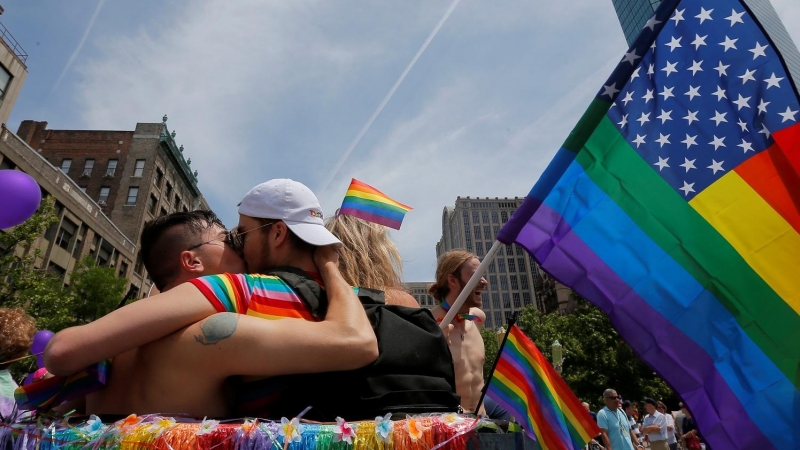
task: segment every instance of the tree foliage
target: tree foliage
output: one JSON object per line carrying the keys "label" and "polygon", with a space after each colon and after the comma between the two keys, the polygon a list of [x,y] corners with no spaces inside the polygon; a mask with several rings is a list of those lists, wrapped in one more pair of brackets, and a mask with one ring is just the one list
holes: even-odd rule
{"label": "tree foliage", "polygon": [[[0,307],[21,307],[36,320],[38,329],[56,332],[68,327],[88,323],[112,311],[122,301],[127,280],[116,277],[113,268],[98,267],[93,257],[88,256],[79,262],[72,274],[69,288],[64,288],[62,279],[44,268],[37,268],[35,264],[42,255],[39,249],[25,252],[24,256],[19,256],[19,249],[28,250],[47,228],[58,222],[53,200],[46,197],[42,202],[38,211],[28,220],[7,232],[0,232]],[[35,369],[35,361],[31,358],[12,365],[11,369],[16,377]]]}
{"label": "tree foliage", "polygon": [[[579,306],[574,313],[565,316],[557,313],[542,314],[533,306],[525,307],[516,323],[532,340],[548,359],[552,361],[552,344],[557,340],[562,344],[564,357],[562,376],[578,398],[589,403],[594,411],[603,408],[602,393],[607,388],[616,389],[623,398],[641,401],[645,396],[664,400],[669,406],[677,407],[677,400],[669,387],[644,363],[634,353],[618,334],[605,314],[600,309],[578,298]],[[488,349],[493,345],[484,335],[484,342],[487,347],[487,366],[491,368]]]}

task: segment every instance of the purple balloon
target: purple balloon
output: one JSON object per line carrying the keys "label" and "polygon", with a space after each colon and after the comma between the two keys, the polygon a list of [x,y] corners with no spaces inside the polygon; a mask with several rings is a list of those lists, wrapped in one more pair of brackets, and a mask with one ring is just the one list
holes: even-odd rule
{"label": "purple balloon", "polygon": [[29,373],[25,378],[22,384],[24,386],[26,386],[32,383],[34,378],[34,373]]}
{"label": "purple balloon", "polygon": [[33,342],[30,349],[32,354],[38,354],[43,352],[47,344],[54,334],[51,330],[41,330],[34,334],[33,338]]}
{"label": "purple balloon", "polygon": [[43,355],[38,355],[36,358],[38,368],[45,368],[44,360],[43,359]]}
{"label": "purple balloon", "polygon": [[0,229],[9,228],[21,224],[33,215],[38,208],[41,202],[41,189],[35,180],[27,174],[16,170],[0,170]]}

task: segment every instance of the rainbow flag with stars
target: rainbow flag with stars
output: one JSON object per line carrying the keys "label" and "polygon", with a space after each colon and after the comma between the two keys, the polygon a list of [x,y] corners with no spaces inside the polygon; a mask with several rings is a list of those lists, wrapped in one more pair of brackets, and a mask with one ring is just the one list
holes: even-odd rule
{"label": "rainbow flag with stars", "polygon": [[784,61],[800,61],[800,56],[767,0],[664,0],[618,65],[521,206],[497,236],[499,241],[524,246],[547,272],[605,311],[623,338],[682,398],[696,419],[700,433],[712,448],[795,449],[800,441],[800,177],[800,105],[797,87]]}
{"label": "rainbow flag with stars", "polygon": [[526,433],[537,441],[543,450],[578,450],[583,448],[587,442],[600,433],[598,426],[582,405],[580,401],[535,345],[516,325],[512,325],[509,331],[485,395],[494,400],[519,422],[523,425]]}
{"label": "rainbow flag with stars", "polygon": [[399,229],[406,212],[413,208],[395,201],[376,189],[364,183],[353,178],[347,192],[338,214],[347,214],[368,221],[396,229]]}

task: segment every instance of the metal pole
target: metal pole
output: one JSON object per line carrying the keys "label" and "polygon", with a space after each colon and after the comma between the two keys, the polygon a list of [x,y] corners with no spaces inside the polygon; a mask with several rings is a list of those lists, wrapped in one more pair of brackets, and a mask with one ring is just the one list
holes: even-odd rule
{"label": "metal pole", "polygon": [[496,252],[502,244],[496,240],[485,256],[483,260],[476,271],[462,290],[453,305],[452,305],[440,324],[442,330],[446,329],[458,312],[466,300],[467,296],[472,292],[486,270],[486,269],[493,259]]}

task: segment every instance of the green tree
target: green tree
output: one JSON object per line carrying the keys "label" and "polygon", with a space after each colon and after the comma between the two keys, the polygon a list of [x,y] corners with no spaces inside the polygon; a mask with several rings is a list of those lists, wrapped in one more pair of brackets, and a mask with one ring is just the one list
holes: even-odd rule
{"label": "green tree", "polygon": [[[624,398],[639,401],[646,396],[664,400],[670,405],[677,405],[677,399],[669,387],[655,374],[653,370],[640,360],[618,334],[605,314],[596,307],[578,297],[579,306],[574,313],[565,316],[557,313],[542,314],[533,306],[525,307],[516,323],[532,340],[548,359],[552,360],[552,344],[557,340],[562,344],[564,357],[562,376],[578,398],[589,403],[594,411],[603,407],[602,392],[608,388],[616,389]],[[487,350],[487,366],[491,367],[489,359]]]}
{"label": "green tree", "polygon": [[69,292],[71,299],[71,308],[74,315],[76,324],[88,323],[111,312],[123,300],[127,279],[116,277],[114,268],[100,267],[92,256],[87,255],[79,262],[71,276],[71,281]]}
{"label": "green tree", "polygon": [[487,328],[483,328],[481,331],[481,335],[483,339],[485,350],[485,359],[483,372],[484,374],[484,381],[488,381],[488,378],[492,370],[494,362],[498,353],[499,345],[497,341],[497,334],[494,330]]}

